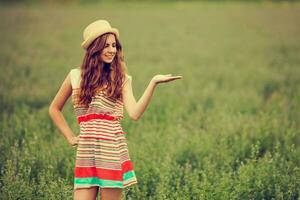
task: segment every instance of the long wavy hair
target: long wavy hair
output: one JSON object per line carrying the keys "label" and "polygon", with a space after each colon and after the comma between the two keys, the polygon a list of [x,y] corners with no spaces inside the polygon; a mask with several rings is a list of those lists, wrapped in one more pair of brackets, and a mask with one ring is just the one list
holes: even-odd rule
{"label": "long wavy hair", "polygon": [[105,63],[101,58],[101,54],[105,46],[108,35],[114,33],[107,33],[100,36],[93,41],[87,49],[81,67],[81,72],[80,95],[80,103],[87,106],[92,101],[92,97],[98,92],[101,91],[105,92],[108,97],[114,100],[122,98],[122,85],[124,81],[127,70],[125,65],[124,58],[120,41],[119,41],[115,35],[116,43],[116,55],[111,63]]}

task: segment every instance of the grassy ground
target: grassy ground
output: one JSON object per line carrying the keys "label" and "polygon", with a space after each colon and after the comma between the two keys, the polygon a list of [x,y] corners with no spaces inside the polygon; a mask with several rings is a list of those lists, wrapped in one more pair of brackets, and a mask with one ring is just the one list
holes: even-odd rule
{"label": "grassy ground", "polygon": [[[126,131],[130,154],[139,183],[125,190],[126,199],[299,199],[300,177],[300,88],[300,4],[244,3],[176,3],[137,4],[127,3],[86,5],[52,6],[39,5],[23,6],[17,5],[0,7],[0,36],[2,40],[0,52],[0,113],[0,148],[1,154],[0,199],[72,199],[73,175],[75,152],[67,143],[49,118],[47,111],[50,103],[68,72],[81,64],[84,52],[80,47],[84,27],[95,19],[104,18],[119,29],[129,72],[133,77],[134,91],[136,98],[140,97],[152,76],[158,73],[169,73],[183,75],[184,79],[167,85],[159,85],[149,107],[140,121],[132,122],[126,117],[123,121],[123,126]],[[76,134],[79,130],[70,100],[62,112]]]}

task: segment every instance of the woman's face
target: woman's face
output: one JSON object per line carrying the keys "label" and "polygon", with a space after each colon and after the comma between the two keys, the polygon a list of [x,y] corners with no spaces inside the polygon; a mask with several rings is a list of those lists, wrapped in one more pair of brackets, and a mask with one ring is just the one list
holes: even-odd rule
{"label": "woman's face", "polygon": [[116,46],[116,40],[114,35],[113,34],[109,34],[107,38],[106,43],[103,50],[102,51],[101,56],[101,60],[106,63],[111,63],[113,60],[115,56],[117,51]]}

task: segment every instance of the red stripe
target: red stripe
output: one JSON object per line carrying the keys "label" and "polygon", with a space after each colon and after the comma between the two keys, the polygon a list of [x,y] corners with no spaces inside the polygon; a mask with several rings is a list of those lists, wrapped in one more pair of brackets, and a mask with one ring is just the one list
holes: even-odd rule
{"label": "red stripe", "polygon": [[90,134],[100,136],[102,135],[103,136],[108,136],[108,137],[114,134],[114,135],[119,134],[127,134],[124,132],[117,132],[115,133],[105,132],[90,130],[86,130],[88,131],[84,131],[80,132],[83,134],[87,134],[92,135]]}
{"label": "red stripe", "polygon": [[111,141],[116,141],[116,139],[110,139],[98,137],[92,136],[80,136],[80,138],[90,138],[97,139],[95,138],[99,139]]}
{"label": "red stripe", "polygon": [[109,148],[120,148],[118,149],[126,147],[126,144],[118,145],[117,146],[117,147],[115,146],[117,145],[111,145],[107,143],[103,144],[96,144],[93,142],[89,142],[91,143],[84,143],[86,144],[81,143],[80,145],[84,148],[85,146],[89,147],[90,145],[94,145],[95,147],[100,146],[108,147]]}
{"label": "red stripe", "polygon": [[88,121],[92,119],[102,119],[111,120],[113,121],[118,119],[116,117],[105,114],[98,114],[92,113],[94,114],[90,114],[83,116],[79,116],[78,119],[77,118],[79,124],[84,121]]}
{"label": "red stripe", "polygon": [[123,179],[123,174],[121,170],[113,170],[100,168],[90,167],[75,167],[75,177],[77,178],[96,177],[101,178],[99,179],[115,180],[122,181]]}
{"label": "red stripe", "polygon": [[131,161],[129,160],[127,161],[126,161],[122,163],[122,167],[123,173],[125,173],[129,171],[133,170],[133,165]]}
{"label": "red stripe", "polygon": [[122,129],[118,128],[119,129],[109,129],[102,127],[102,125],[97,126],[99,127],[89,128],[83,128],[82,127],[81,132],[89,132],[91,131],[100,133],[101,132],[108,133],[112,134],[112,132],[116,133],[117,131],[117,133],[122,132]]}
{"label": "red stripe", "polygon": [[93,177],[97,177],[101,179],[113,180],[117,180],[122,181],[123,179],[123,173],[133,170],[133,166],[131,161],[127,160],[129,161],[125,161],[122,165],[122,170],[117,170],[107,169],[92,167],[75,167],[75,177],[80,178]]}
{"label": "red stripe", "polygon": [[[115,157],[119,155],[114,155],[115,152],[109,152],[101,151],[103,152],[97,151],[93,150],[95,149],[90,149],[84,150],[80,149],[79,151],[78,149],[78,153],[87,152],[88,153],[92,153],[97,152],[99,154],[109,154],[109,156]],[[120,155],[122,153],[126,153],[127,152],[126,148],[125,150],[120,150]],[[87,155],[92,155],[90,154],[89,154]]]}
{"label": "red stripe", "polygon": [[109,122],[111,124],[107,124],[107,122],[104,123],[102,120],[101,123],[93,122],[92,122],[88,124],[84,124],[80,127],[85,128],[94,128],[99,127],[99,125],[112,128],[120,128],[120,124],[119,123]]}

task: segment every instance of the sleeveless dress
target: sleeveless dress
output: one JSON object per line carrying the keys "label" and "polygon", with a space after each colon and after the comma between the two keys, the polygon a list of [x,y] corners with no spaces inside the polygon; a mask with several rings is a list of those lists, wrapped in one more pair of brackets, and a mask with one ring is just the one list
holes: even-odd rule
{"label": "sleeveless dress", "polygon": [[[74,174],[74,189],[81,188],[88,188],[94,186],[98,186],[101,188],[125,188],[138,182],[137,181],[131,160],[129,156],[127,142],[125,136],[126,133],[122,129],[120,121],[123,117],[123,103],[121,100],[117,100],[110,98],[102,91],[96,92],[89,106],[80,105],[79,99],[81,75],[81,71],[79,68],[75,68],[70,71],[72,90],[72,100],[74,112],[80,127],[79,141],[77,147]],[[127,74],[123,86],[132,77]]]}

